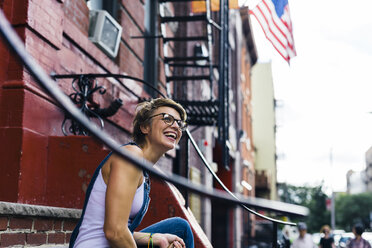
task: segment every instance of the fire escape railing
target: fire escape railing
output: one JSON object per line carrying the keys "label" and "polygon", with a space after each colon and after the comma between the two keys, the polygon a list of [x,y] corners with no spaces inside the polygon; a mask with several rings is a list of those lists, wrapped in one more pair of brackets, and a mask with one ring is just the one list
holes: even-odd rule
{"label": "fire escape railing", "polygon": [[[32,58],[26,51],[22,42],[14,31],[0,9],[0,34],[6,43],[11,49],[20,59],[22,63],[40,86],[56,100],[67,114],[86,129],[89,133],[97,138],[114,152],[139,167],[146,170],[152,175],[156,177],[167,181],[182,188],[209,198],[226,201],[236,205],[237,204],[252,213],[262,218],[273,222],[274,227],[273,238],[273,247],[277,247],[277,241],[276,232],[278,224],[296,225],[295,223],[287,222],[274,219],[258,213],[248,208],[248,207],[288,214],[301,216],[305,216],[309,213],[306,208],[283,203],[274,207],[270,203],[263,200],[245,198],[245,199],[238,198],[230,191],[226,187],[213,171],[196,144],[192,136],[188,130],[186,132],[192,144],[208,169],[226,192],[219,190],[207,188],[201,185],[197,185],[182,177],[174,174],[168,175],[159,172],[153,168],[151,163],[142,160],[124,150],[118,148],[121,146],[111,136],[95,125],[90,122],[87,116],[83,114],[70,97],[66,95],[57,87],[55,87],[55,83]],[[147,84],[146,82],[140,79],[129,76],[117,74],[85,74],[91,79],[97,77],[102,77],[127,78]],[[77,78],[82,79],[82,75],[53,75],[53,78]],[[100,90],[94,86],[93,87],[94,91]],[[123,87],[129,89],[118,80]],[[161,91],[155,90],[161,95]],[[136,97],[140,100],[140,96]]]}
{"label": "fire escape railing", "polygon": [[[201,42],[200,53],[194,53],[193,56],[185,55],[181,56],[178,54],[172,57],[165,56],[164,60],[166,76],[166,82],[167,92],[170,92],[171,82],[175,84],[192,82],[205,80],[210,82],[210,99],[204,100],[174,99],[184,106],[188,115],[188,122],[190,125],[203,126],[217,126],[218,134],[218,141],[222,149],[222,156],[221,160],[226,169],[229,170],[229,150],[226,144],[228,140],[229,114],[228,104],[229,100],[228,90],[229,88],[229,54],[228,31],[229,27],[228,18],[229,12],[228,1],[220,0],[219,19],[216,21],[212,19],[211,4],[211,0],[204,0],[205,4],[205,13],[180,16],[160,16],[161,26],[169,23],[188,24],[192,24],[196,22],[205,24],[205,30],[202,35],[167,37],[165,28],[160,29],[162,32],[160,36],[163,40],[164,47],[163,51],[167,51],[166,46],[170,43],[177,44],[181,43],[192,44],[196,42]],[[185,75],[174,73],[170,73],[170,68],[207,68],[209,73],[200,75]],[[218,63],[214,63],[213,48],[213,30],[216,30],[219,48],[218,52]],[[189,3],[194,0],[159,0],[159,4],[174,3]],[[203,43],[206,43],[207,55],[202,52]],[[214,75],[214,69],[218,69],[218,80]],[[217,96],[213,96],[215,89],[217,84]],[[167,97],[174,98],[169,95]]]}

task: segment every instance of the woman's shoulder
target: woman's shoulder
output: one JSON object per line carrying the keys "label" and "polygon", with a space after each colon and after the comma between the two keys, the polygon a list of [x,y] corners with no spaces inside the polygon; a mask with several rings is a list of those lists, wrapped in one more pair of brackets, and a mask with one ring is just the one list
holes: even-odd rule
{"label": "woman's shoulder", "polygon": [[[134,155],[141,158],[142,156],[143,158],[143,153],[142,149],[138,146],[133,144],[126,144],[122,146],[121,145],[120,150],[125,150],[125,152],[129,152],[132,155]],[[121,163],[126,161],[127,160],[120,155],[114,152],[107,162],[107,164],[110,164],[118,162]]]}
{"label": "woman's shoulder", "polygon": [[142,150],[137,144],[133,143],[130,143],[123,145],[120,149],[129,151],[133,154],[138,156],[142,156],[143,155],[143,151]]}

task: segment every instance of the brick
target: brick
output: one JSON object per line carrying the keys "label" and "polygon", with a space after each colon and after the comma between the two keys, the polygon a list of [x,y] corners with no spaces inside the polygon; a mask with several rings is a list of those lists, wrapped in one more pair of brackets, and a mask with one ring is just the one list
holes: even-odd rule
{"label": "brick", "polygon": [[65,220],[63,224],[63,230],[66,231],[73,231],[77,223],[77,221],[67,220]]}
{"label": "brick", "polygon": [[1,244],[0,242],[1,247],[5,247],[15,245],[24,245],[26,242],[26,234],[24,233],[2,233],[1,236]]}
{"label": "brick", "polygon": [[122,34],[122,38],[134,52],[142,61],[144,57],[144,40],[146,39],[135,39],[130,37],[133,36],[143,36],[143,34],[139,28],[138,27],[132,20],[130,16],[124,11],[121,15],[121,23],[124,28],[123,29]]}
{"label": "brick", "polygon": [[61,4],[55,1],[41,0],[37,1],[33,1],[29,2],[29,6],[27,20],[28,23],[36,32],[47,40],[56,47],[58,48],[61,46],[63,27],[62,19],[63,17],[63,12],[61,6]]}
{"label": "brick", "polygon": [[158,80],[164,84],[165,84],[165,71],[163,65],[164,67],[164,64],[162,60],[158,59],[159,66],[158,67]]}
{"label": "brick", "polygon": [[65,239],[66,243],[69,243],[71,238],[72,233],[66,233],[66,241]]}
{"label": "brick", "polygon": [[46,244],[47,238],[47,234],[45,233],[30,233],[26,234],[26,243],[28,244],[35,245],[39,245]]}
{"label": "brick", "polygon": [[0,217],[0,231],[6,230],[8,226],[8,217]]}
{"label": "brick", "polygon": [[53,230],[53,226],[54,222],[52,219],[36,219],[34,223],[34,230],[39,231],[49,231]]}
{"label": "brick", "polygon": [[10,229],[27,229],[31,230],[32,226],[32,224],[33,220],[29,218],[20,218],[14,217],[10,219],[10,221],[9,225]]}
{"label": "brick", "polygon": [[74,24],[83,34],[88,35],[89,14],[89,10],[85,2],[85,0],[65,0],[64,4],[63,5],[63,9],[66,17],[70,17],[74,19]]}
{"label": "brick", "polygon": [[62,220],[55,220],[54,225],[54,230],[57,231],[62,231]]}
{"label": "brick", "polygon": [[143,66],[142,62],[137,59],[129,48],[122,43],[120,46],[120,51],[119,49],[120,54],[120,58],[127,58],[120,61],[120,69],[129,75],[134,76],[132,77],[142,78],[143,76]]}
{"label": "brick", "polygon": [[49,233],[48,236],[48,242],[46,243],[51,244],[64,244],[65,242],[65,233],[61,232],[56,232],[58,233]]}
{"label": "brick", "polygon": [[129,14],[133,19],[134,22],[143,30],[144,30],[144,25],[145,9],[144,5],[139,1],[130,1],[122,0],[122,4]]}

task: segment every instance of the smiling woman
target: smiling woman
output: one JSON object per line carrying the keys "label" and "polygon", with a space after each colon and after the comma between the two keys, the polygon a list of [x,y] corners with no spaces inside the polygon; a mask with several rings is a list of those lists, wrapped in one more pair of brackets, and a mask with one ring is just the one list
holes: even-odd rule
{"label": "smiling woman", "polygon": [[[147,174],[115,154],[109,154],[101,163],[95,171],[86,194],[86,200],[82,216],[71,237],[70,247],[135,247],[143,245],[165,248],[194,248],[193,235],[189,224],[186,220],[179,218],[170,218],[154,224],[138,232],[134,232],[135,228],[140,224],[148,208],[150,185]],[[138,105],[133,124],[133,141],[121,147],[155,164],[165,153],[176,146],[182,135],[182,131],[186,129],[186,113],[182,106],[170,99],[158,98]]]}

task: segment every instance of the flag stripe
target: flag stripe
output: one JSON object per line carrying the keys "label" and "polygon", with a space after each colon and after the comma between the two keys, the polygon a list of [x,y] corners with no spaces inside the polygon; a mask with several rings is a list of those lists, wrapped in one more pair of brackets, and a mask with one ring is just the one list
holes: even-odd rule
{"label": "flag stripe", "polygon": [[[270,8],[265,1],[262,1],[262,6],[265,11],[266,11],[265,14],[267,17],[267,18],[269,21],[267,24],[270,26],[274,26],[275,28],[275,30],[279,31],[282,35],[283,36],[285,37],[286,35],[283,30],[285,29],[283,27],[279,27],[281,22],[281,21],[277,16],[275,13],[273,16],[272,10],[271,12]],[[278,21],[277,19],[279,19],[279,23]],[[275,18],[276,17],[278,18]]]}
{"label": "flag stripe", "polygon": [[[266,37],[273,46],[282,57],[287,61],[290,59],[285,50],[284,47],[280,46],[277,46],[275,41],[276,39],[272,37],[272,33],[267,31],[266,31],[265,27],[261,24],[260,18],[256,15],[256,12],[251,12],[253,11],[249,12],[254,15],[257,19],[261,27],[264,31]],[[283,49],[280,49],[281,48]]]}
{"label": "flag stripe", "polygon": [[285,47],[285,42],[286,44],[285,38],[279,31],[279,30],[275,28],[275,26],[271,21],[270,15],[267,14],[265,10],[267,9],[258,5],[257,8],[260,13],[261,18],[261,22],[264,21],[264,24],[261,23],[261,25],[265,27],[265,30],[268,30],[274,37],[279,43],[284,49]]}
{"label": "flag stripe", "polygon": [[[268,25],[274,25],[277,31],[278,30],[283,36],[283,38],[288,40],[288,45],[291,47],[293,47],[293,41],[289,35],[288,37],[288,29],[284,24],[283,20],[278,17],[270,8],[265,0],[262,1],[262,2],[266,8],[266,9],[269,13],[266,15],[271,17],[272,18],[268,18],[273,22]],[[275,10],[274,11],[275,13]]]}
{"label": "flag stripe", "polygon": [[[275,9],[275,6],[272,0],[262,0],[256,7],[250,10],[250,14],[253,14],[259,23],[267,38],[282,57],[289,63],[290,59],[296,55],[292,30],[292,23],[290,17],[289,8],[288,3],[281,12],[279,9],[279,13],[284,13],[279,17]],[[283,8],[283,5],[277,5],[278,8]]]}

